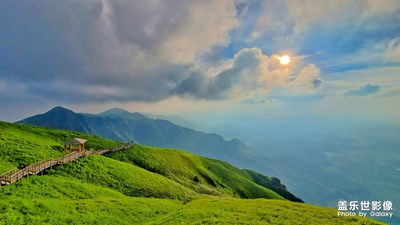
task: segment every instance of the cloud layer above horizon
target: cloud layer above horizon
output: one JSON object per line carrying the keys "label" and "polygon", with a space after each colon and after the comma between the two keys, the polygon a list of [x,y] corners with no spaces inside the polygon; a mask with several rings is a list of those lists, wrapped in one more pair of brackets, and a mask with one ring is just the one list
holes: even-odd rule
{"label": "cloud layer above horizon", "polygon": [[[264,103],[273,96],[277,99],[281,96],[303,96],[318,95],[342,97],[351,96],[394,96],[400,85],[399,78],[392,75],[383,82],[384,73],[373,76],[362,76],[364,71],[379,68],[400,69],[400,2],[395,0],[375,1],[371,0],[333,1],[259,1],[231,0],[210,1],[186,1],[182,0],[160,1],[97,0],[83,1],[74,0],[62,1],[41,0],[34,2],[26,0],[17,2],[5,0],[0,10],[0,104],[12,108],[14,104],[33,103],[39,105],[45,102],[57,104],[103,104],[109,102],[147,102],[154,103],[178,97],[194,102],[198,100],[206,101],[233,100],[240,102]],[[280,65],[277,56],[287,53],[293,61],[287,66]],[[359,71],[359,76],[344,77],[350,71]]]}

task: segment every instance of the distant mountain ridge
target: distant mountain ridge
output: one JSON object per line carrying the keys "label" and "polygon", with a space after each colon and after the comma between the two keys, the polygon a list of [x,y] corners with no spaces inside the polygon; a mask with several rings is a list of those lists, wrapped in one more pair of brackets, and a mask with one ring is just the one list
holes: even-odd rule
{"label": "distant mountain ridge", "polygon": [[[79,131],[104,137],[123,142],[134,141],[140,144],[187,149],[188,148],[192,151],[210,151],[208,144],[212,144],[216,147],[230,147],[232,150],[249,147],[236,138],[229,141],[224,140],[221,135],[213,134],[208,134],[188,128],[179,126],[165,119],[152,119],[136,112],[132,113],[122,109],[116,108],[110,109],[98,114],[78,113],[62,107],[58,106],[45,113],[33,116],[22,120],[17,123],[41,126],[59,129]],[[193,138],[190,140],[184,140],[187,138]],[[196,140],[196,144],[191,143]]]}
{"label": "distant mountain ridge", "polygon": [[237,139],[233,139],[229,141],[225,140],[222,136],[215,134],[209,134],[176,125],[167,120],[161,119],[152,119],[136,112],[132,113],[122,109],[114,108],[98,114],[76,113],[71,110],[58,106],[43,114],[36,115],[22,120],[17,123],[41,126],[59,129],[78,131],[114,140],[125,142],[133,141],[140,144],[153,146],[182,149],[186,151],[207,157],[214,158],[226,161],[236,166],[244,168],[248,168],[276,176],[280,174],[275,173],[275,162],[260,154],[256,150]]}

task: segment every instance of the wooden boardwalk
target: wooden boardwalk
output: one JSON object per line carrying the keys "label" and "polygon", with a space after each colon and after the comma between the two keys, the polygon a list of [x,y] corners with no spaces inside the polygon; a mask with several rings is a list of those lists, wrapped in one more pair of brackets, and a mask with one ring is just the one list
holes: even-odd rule
{"label": "wooden boardwalk", "polygon": [[5,173],[0,175],[0,186],[5,185],[9,185],[20,180],[23,177],[31,175],[38,174],[49,168],[51,168],[58,165],[62,165],[71,162],[80,158],[94,154],[102,155],[108,153],[127,149],[133,146],[133,143],[129,143],[115,148],[110,149],[106,149],[94,151],[83,151],[79,152],[79,151],[57,158],[47,160],[33,164],[22,169],[16,169]]}

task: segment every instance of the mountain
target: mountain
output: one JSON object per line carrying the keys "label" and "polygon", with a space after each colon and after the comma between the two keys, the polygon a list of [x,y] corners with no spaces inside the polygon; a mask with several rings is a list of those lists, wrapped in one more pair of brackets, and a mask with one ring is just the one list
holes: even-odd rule
{"label": "mountain", "polygon": [[140,144],[161,147],[182,149],[200,155],[226,161],[238,167],[247,168],[277,176],[279,173],[275,171],[278,167],[275,162],[260,154],[253,148],[236,139],[228,141],[223,139],[220,135],[214,134],[209,134],[176,125],[166,120],[160,119],[151,119],[139,113],[133,113],[117,108],[111,109],[98,114],[76,113],[68,109],[60,107],[56,107],[43,114],[37,115],[22,120],[17,123],[34,125],[52,128],[83,132],[118,141],[125,142],[133,141]]}
{"label": "mountain", "polygon": [[[92,155],[45,171],[43,175],[23,178],[18,183],[0,187],[0,224],[152,224],[328,224],[355,224],[378,225],[383,223],[367,218],[357,217],[337,217],[337,210],[302,203],[290,202],[269,187],[277,188],[290,194],[276,179],[252,171],[240,169],[221,161],[202,157],[178,150],[136,145],[129,149],[104,155]],[[101,149],[113,147],[121,143],[82,133],[0,122],[0,173],[40,161],[64,155],[62,143],[72,137],[79,137],[87,139],[86,148]]]}
{"label": "mountain", "polygon": [[179,116],[175,116],[169,115],[170,116],[159,115],[147,113],[143,113],[143,115],[149,118],[154,119],[158,119],[167,120],[179,126],[190,128],[196,130],[201,130],[193,121],[189,121]]}

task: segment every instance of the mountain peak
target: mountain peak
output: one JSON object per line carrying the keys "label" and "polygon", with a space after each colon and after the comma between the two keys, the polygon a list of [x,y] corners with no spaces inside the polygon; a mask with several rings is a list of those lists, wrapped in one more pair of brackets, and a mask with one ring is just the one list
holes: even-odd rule
{"label": "mountain peak", "polygon": [[131,115],[132,113],[126,110],[119,108],[112,108],[110,109],[109,109],[103,112],[98,114],[98,115],[105,116],[118,116]]}
{"label": "mountain peak", "polygon": [[242,141],[236,138],[233,138],[230,142],[235,144],[238,145],[243,145],[241,146],[245,145]]}
{"label": "mountain peak", "polygon": [[[79,125],[80,126],[83,117],[79,114],[78,114],[71,110],[60,106],[57,106],[42,114],[35,115],[22,120],[17,122],[18,123],[29,124],[40,126],[49,127],[53,127],[57,129],[67,129],[72,130],[71,121],[80,120]],[[84,132],[87,130],[76,128],[78,129],[75,129]]]}
{"label": "mountain peak", "polygon": [[61,106],[57,106],[53,108],[46,113],[62,113],[60,112],[69,113],[74,113],[72,110],[65,108]]}
{"label": "mountain peak", "polygon": [[63,110],[67,110],[72,111],[68,109],[61,106],[56,106],[50,110],[48,111],[56,111]]}

